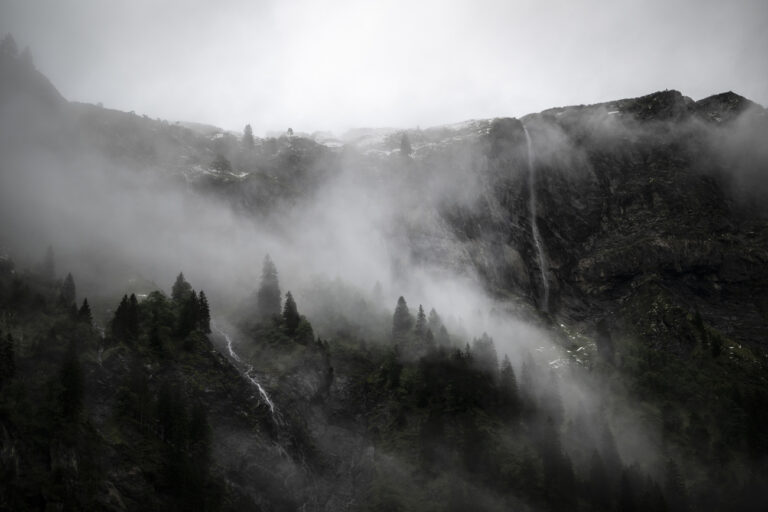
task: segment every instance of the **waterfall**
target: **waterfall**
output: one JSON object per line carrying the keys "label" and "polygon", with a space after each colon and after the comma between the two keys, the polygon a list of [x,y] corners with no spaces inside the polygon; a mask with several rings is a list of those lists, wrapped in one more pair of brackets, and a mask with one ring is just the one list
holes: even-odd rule
{"label": "waterfall", "polygon": [[548,267],[542,239],[538,228],[537,217],[537,208],[535,188],[535,154],[530,135],[526,127],[523,125],[527,146],[529,178],[529,200],[530,220],[532,236],[536,248],[541,276],[543,291],[542,309],[548,312],[549,302],[549,294]]}
{"label": "waterfall", "polygon": [[251,365],[244,363],[237,353],[234,351],[231,338],[227,333],[223,331],[213,322],[212,327],[217,332],[224,338],[230,358],[234,361],[241,371],[244,377],[257,389],[262,401],[269,407],[273,420],[277,425],[279,423],[274,404],[270,398],[267,392],[255,376],[255,370]]}

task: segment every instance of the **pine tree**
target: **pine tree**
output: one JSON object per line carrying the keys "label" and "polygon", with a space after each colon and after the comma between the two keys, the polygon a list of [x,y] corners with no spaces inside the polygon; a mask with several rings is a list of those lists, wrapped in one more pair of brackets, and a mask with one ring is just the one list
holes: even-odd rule
{"label": "pine tree", "polygon": [[451,345],[451,341],[449,333],[444,325],[440,325],[436,339],[437,345],[445,347]]}
{"label": "pine tree", "polygon": [[210,322],[211,319],[210,314],[210,310],[206,295],[202,289],[199,296],[199,313],[198,318],[199,328],[202,332],[207,334],[211,333]]}
{"label": "pine tree", "polygon": [[185,298],[189,295],[192,290],[191,286],[185,279],[183,273],[180,273],[177,277],[175,282],[172,288],[172,300],[178,304],[182,303]]}
{"label": "pine tree", "polygon": [[481,337],[473,341],[472,352],[474,356],[474,360],[477,367],[495,376],[498,369],[498,358],[493,340],[487,333],[483,333]]}
{"label": "pine tree", "polygon": [[244,129],[243,138],[243,146],[248,150],[252,150],[255,146],[255,142],[251,125],[247,124]]}
{"label": "pine tree", "polygon": [[260,286],[257,295],[257,313],[260,318],[271,318],[280,315],[281,309],[281,294],[280,290],[277,270],[269,255],[267,255],[264,260]]}
{"label": "pine tree", "polygon": [[15,39],[8,33],[0,42],[0,55],[4,57],[9,57],[15,59],[18,55],[18,48]]}
{"label": "pine tree", "polygon": [[439,332],[440,328],[443,324],[442,320],[434,308],[432,308],[429,313],[428,318],[428,327],[435,333]]}
{"label": "pine tree", "polygon": [[502,398],[502,406],[506,413],[510,415],[515,415],[518,411],[518,397],[517,382],[512,365],[507,355],[505,355],[501,364],[499,381]]}
{"label": "pine tree", "polygon": [[435,349],[435,343],[434,336],[431,329],[428,328],[424,336],[424,344],[427,350],[431,352],[431,351]]}
{"label": "pine tree", "polygon": [[295,334],[300,322],[300,317],[298,313],[296,304],[290,291],[286,295],[285,303],[282,315],[283,321],[287,333],[290,337]]}
{"label": "pine tree", "polygon": [[128,315],[129,305],[128,296],[124,295],[119,305],[116,310],[113,318],[111,322],[111,332],[114,337],[120,340],[125,340],[128,335]]}
{"label": "pine tree", "polygon": [[417,315],[414,329],[416,336],[420,339],[424,338],[426,327],[426,322],[427,322],[423,307],[420,303]]}
{"label": "pine tree", "polygon": [[69,306],[76,302],[76,290],[74,280],[72,274],[68,273],[63,282],[60,292],[60,300],[63,305]]}
{"label": "pine tree", "polygon": [[88,325],[88,326],[92,326],[92,315],[90,307],[87,298],[84,298],[82,305],[78,312],[78,320]]}
{"label": "pine tree", "polygon": [[404,297],[400,296],[397,303],[393,317],[393,322],[392,335],[395,342],[403,340],[410,331],[413,325],[413,320]]}
{"label": "pine tree", "polygon": [[199,300],[196,291],[192,290],[182,305],[177,324],[177,334],[182,337],[184,337],[200,326],[199,317],[201,309]]}

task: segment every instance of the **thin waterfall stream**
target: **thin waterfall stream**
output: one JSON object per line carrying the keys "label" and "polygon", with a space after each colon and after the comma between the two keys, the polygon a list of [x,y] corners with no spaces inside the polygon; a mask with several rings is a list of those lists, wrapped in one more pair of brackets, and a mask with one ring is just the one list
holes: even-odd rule
{"label": "thin waterfall stream", "polygon": [[523,125],[526,140],[528,160],[529,180],[529,198],[530,220],[532,236],[536,248],[543,290],[542,309],[548,312],[549,302],[550,287],[548,279],[548,265],[540,232],[538,227],[537,216],[537,204],[535,186],[535,154],[531,138],[527,128]]}
{"label": "thin waterfall stream", "polygon": [[256,372],[254,368],[249,364],[245,363],[234,350],[231,337],[214,323],[212,325],[213,329],[223,337],[225,341],[229,355],[243,375],[258,391],[262,401],[269,407],[273,420],[276,424],[280,424],[279,418],[275,406],[268,393],[255,376]]}

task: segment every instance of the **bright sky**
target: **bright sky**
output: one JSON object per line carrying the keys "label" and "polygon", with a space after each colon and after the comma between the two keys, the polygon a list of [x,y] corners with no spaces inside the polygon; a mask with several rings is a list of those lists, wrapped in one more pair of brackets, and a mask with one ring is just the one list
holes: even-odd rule
{"label": "bright sky", "polygon": [[239,131],[248,122],[257,134],[292,127],[297,131],[336,130],[365,126],[423,127],[475,118],[518,116],[556,106],[597,102],[642,95],[669,87],[697,99],[730,89],[764,105],[768,104],[768,0],[455,0],[218,0],[128,0],[0,0],[0,33],[12,33],[20,46],[30,45],[37,66],[67,98],[171,120],[197,121]]}

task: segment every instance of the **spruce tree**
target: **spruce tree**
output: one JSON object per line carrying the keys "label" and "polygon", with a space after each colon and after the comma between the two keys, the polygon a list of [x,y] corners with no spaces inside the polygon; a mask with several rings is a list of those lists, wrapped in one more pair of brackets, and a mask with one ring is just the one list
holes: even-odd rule
{"label": "spruce tree", "polygon": [[295,334],[300,322],[300,318],[295,301],[294,300],[290,291],[286,293],[286,298],[282,316],[285,329],[288,335],[291,336]]}
{"label": "spruce tree", "polygon": [[92,315],[90,307],[87,298],[84,298],[82,305],[78,312],[78,320],[88,325],[88,326],[92,326]]}
{"label": "spruce tree", "polygon": [[191,285],[185,280],[183,273],[180,273],[177,277],[175,282],[172,288],[172,300],[178,304],[182,303],[184,299],[188,296],[192,289]]}
{"label": "spruce tree", "polygon": [[120,340],[125,340],[128,334],[128,315],[129,305],[128,296],[124,295],[119,305],[116,310],[113,318],[111,322],[111,332],[114,337]]}
{"label": "spruce tree", "polygon": [[411,330],[414,321],[410,313],[404,297],[400,296],[397,303],[393,317],[392,337],[396,341],[400,341],[404,339]]}
{"label": "spruce tree", "polygon": [[255,143],[252,128],[250,124],[247,124],[244,129],[243,140],[243,145],[247,150],[251,150],[255,147]]}
{"label": "spruce tree", "polygon": [[481,338],[473,340],[472,353],[474,356],[474,360],[477,367],[495,376],[495,375],[498,370],[498,359],[493,340],[487,333],[483,333]]}
{"label": "spruce tree", "polygon": [[422,305],[420,303],[417,315],[414,330],[416,335],[420,340],[424,337],[426,329],[426,325],[427,321]]}
{"label": "spruce tree", "polygon": [[260,287],[257,293],[257,314],[261,319],[270,318],[280,315],[281,311],[281,294],[280,290],[277,270],[269,255],[266,255],[263,265]]}
{"label": "spruce tree", "polygon": [[202,289],[199,296],[199,309],[198,322],[199,328],[202,332],[207,334],[211,333],[210,322],[210,310],[206,295]]}
{"label": "spruce tree", "polygon": [[69,306],[75,302],[76,298],[76,290],[74,280],[72,274],[68,273],[63,282],[60,292],[60,299],[62,304]]}
{"label": "spruce tree", "polygon": [[199,318],[201,309],[199,300],[196,292],[193,289],[187,297],[182,306],[178,319],[177,328],[177,332],[180,336],[184,337],[194,330],[199,327]]}
{"label": "spruce tree", "polygon": [[435,346],[435,343],[434,336],[431,329],[427,328],[426,332],[424,336],[424,345],[427,350],[430,351],[434,350]]}
{"label": "spruce tree", "polygon": [[443,324],[440,317],[434,308],[432,308],[429,313],[428,318],[428,325],[429,329],[431,329],[433,333],[439,333],[440,328]]}
{"label": "spruce tree", "polygon": [[502,407],[506,410],[507,414],[512,415],[516,414],[518,409],[518,394],[516,378],[512,365],[507,355],[505,355],[501,364],[500,373],[500,387],[502,395]]}
{"label": "spruce tree", "polygon": [[444,325],[440,325],[436,339],[437,344],[440,346],[450,346],[451,342],[450,336],[445,326]]}
{"label": "spruce tree", "polygon": [[18,48],[15,40],[11,34],[6,34],[0,42],[0,55],[11,58],[15,59],[18,55]]}

